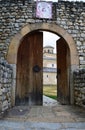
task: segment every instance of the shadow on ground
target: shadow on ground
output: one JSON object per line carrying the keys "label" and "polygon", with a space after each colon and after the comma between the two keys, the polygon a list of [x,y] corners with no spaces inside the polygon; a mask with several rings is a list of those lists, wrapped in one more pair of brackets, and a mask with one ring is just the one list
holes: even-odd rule
{"label": "shadow on ground", "polygon": [[62,122],[85,122],[85,109],[77,106],[67,105],[60,105],[58,102],[46,97],[44,97],[45,99],[43,105],[44,106],[16,106],[7,111],[7,112],[4,119],[7,120],[13,120],[22,121],[20,120],[24,121],[28,121],[43,122],[51,122],[53,123],[60,122],[64,123]]}

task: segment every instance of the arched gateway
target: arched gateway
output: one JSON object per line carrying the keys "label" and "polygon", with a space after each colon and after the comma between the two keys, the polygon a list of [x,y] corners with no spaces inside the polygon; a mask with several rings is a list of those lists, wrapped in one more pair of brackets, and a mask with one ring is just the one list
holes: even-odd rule
{"label": "arched gateway", "polygon": [[43,45],[43,38],[42,31],[47,31],[52,32],[60,36],[61,38],[58,40],[57,45],[57,54],[58,78],[58,99],[61,103],[66,104],[73,104],[74,100],[73,93],[73,87],[72,83],[73,75],[72,77],[73,71],[74,69],[78,68],[79,64],[79,59],[76,46],[74,41],[71,35],[62,28],[55,24],[43,23],[36,23],[34,24],[28,24],[22,28],[20,32],[19,33],[15,35],[10,44],[7,57],[7,61],[11,64],[16,64],[17,69],[15,70],[17,75],[17,79],[14,81],[16,82],[15,87],[14,85],[15,90],[13,90],[13,98],[14,96],[12,103],[15,104],[15,99],[16,98],[18,102],[22,102],[23,100],[29,102],[28,104],[42,104],[42,94],[43,96],[42,87],[42,70],[43,64],[42,66],[43,57],[42,59]]}

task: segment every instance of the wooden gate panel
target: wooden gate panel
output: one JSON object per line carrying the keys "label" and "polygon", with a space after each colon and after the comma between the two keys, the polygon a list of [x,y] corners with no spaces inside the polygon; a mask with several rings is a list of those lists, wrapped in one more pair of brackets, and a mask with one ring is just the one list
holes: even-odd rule
{"label": "wooden gate panel", "polygon": [[[41,32],[34,32],[36,33],[32,33],[24,37],[24,38],[21,43],[18,51],[17,64],[17,79],[16,96],[16,102],[19,102],[16,104],[24,104],[35,105],[39,104],[40,105],[42,104],[43,88],[43,80],[42,82],[43,76],[43,70],[42,72],[43,64],[43,33]],[[40,68],[38,72],[37,72],[33,69],[37,69]]]}
{"label": "wooden gate panel", "polygon": [[69,76],[70,62],[70,54],[69,56],[70,52],[69,54],[69,49],[64,39],[62,38],[58,40],[57,43],[57,73],[58,77],[57,82],[57,91],[58,101],[63,104],[69,104],[70,103],[70,99],[69,101],[70,98],[69,87]]}
{"label": "wooden gate panel", "polygon": [[[30,80],[32,90],[31,92],[32,98],[31,96],[32,100],[32,104],[34,104],[41,105],[43,101],[42,102],[43,92],[43,36],[42,32],[40,33],[41,32],[37,32],[35,36],[34,34],[34,38],[35,39],[31,38],[33,41],[32,40],[33,46],[31,50],[32,63],[31,67],[32,66],[31,70],[32,68],[31,72],[32,71],[31,73]],[[32,78],[32,82],[31,80]]]}

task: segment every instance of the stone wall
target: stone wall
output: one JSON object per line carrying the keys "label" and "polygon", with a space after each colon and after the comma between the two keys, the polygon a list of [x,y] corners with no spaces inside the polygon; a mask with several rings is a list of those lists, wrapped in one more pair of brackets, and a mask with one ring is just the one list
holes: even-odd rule
{"label": "stone wall", "polygon": [[5,111],[9,108],[11,107],[11,93],[12,79],[12,69],[11,65],[10,65],[5,61],[7,60],[4,60],[1,56],[0,54],[0,113],[3,114],[4,112]]}
{"label": "stone wall", "polygon": [[59,24],[61,26],[71,34],[74,39],[74,40],[76,44],[79,55],[80,65],[81,69],[83,67],[85,67],[85,12],[84,14],[85,10],[85,3],[81,2],[60,2],[58,3],[57,12],[57,24]]}
{"label": "stone wall", "polygon": [[[18,1],[18,3],[10,2],[6,2],[6,0],[4,4],[2,1],[4,0],[0,0],[0,111],[4,111],[10,107],[11,105],[11,96],[12,80],[13,80],[12,73],[13,73],[12,69],[12,65],[9,65],[5,59],[7,54],[10,43],[12,39],[26,24],[31,23],[29,24],[36,23],[53,23],[62,27],[70,34],[71,34],[75,42],[77,49],[79,57],[80,64],[79,66],[80,68],[84,68],[85,66],[85,3],[83,2],[67,2],[61,1],[57,3],[53,3],[53,17],[50,21],[50,19],[39,19],[35,17],[35,14],[36,2],[34,3],[29,3],[27,0],[23,6],[22,2]],[[75,90],[76,102],[77,105],[79,103],[77,99],[80,97],[76,96],[76,93],[78,93],[78,90],[76,90],[77,87],[75,85]],[[80,88],[82,88],[83,81],[82,79],[82,84],[80,83],[79,82]],[[79,74],[80,78],[82,77]],[[85,76],[85,75],[81,74],[84,76]],[[77,81],[76,79],[75,82]]]}
{"label": "stone wall", "polygon": [[22,3],[23,2],[13,3],[12,2],[10,3],[0,4],[0,46],[2,46],[2,48],[5,48],[4,53],[6,54],[11,40],[14,36],[16,34],[20,31],[22,27],[26,25],[28,23],[40,23],[45,22],[50,23],[54,23],[64,28],[67,32],[71,34],[76,44],[77,49],[79,54],[80,65],[81,69],[83,67],[85,67],[85,44],[84,46],[85,38],[85,3],[83,2],[66,2],[62,1],[53,4],[53,19],[49,20],[50,19],[39,19],[35,17],[36,7],[36,3],[28,3],[28,1],[26,1],[24,6]]}
{"label": "stone wall", "polygon": [[85,69],[81,69],[74,72],[74,90],[75,104],[77,105],[81,105],[79,106],[85,107]]}

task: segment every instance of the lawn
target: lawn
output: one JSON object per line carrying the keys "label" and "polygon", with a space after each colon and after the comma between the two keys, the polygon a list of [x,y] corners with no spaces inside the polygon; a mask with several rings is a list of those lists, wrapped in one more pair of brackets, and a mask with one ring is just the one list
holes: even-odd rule
{"label": "lawn", "polygon": [[55,86],[43,86],[43,95],[45,95],[54,99],[57,99],[57,87]]}

